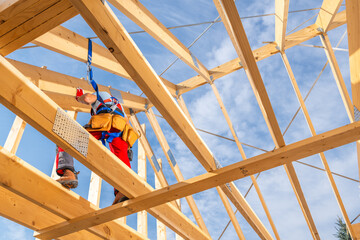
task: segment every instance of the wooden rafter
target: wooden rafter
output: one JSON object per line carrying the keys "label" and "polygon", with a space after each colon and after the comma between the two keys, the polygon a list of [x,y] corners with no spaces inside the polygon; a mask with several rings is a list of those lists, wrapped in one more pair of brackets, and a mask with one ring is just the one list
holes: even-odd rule
{"label": "wooden rafter", "polygon": [[353,142],[360,138],[360,122],[356,122],[351,124],[311,137],[275,150],[271,152],[265,153],[231,165],[213,171],[155,191],[134,199],[115,205],[104,208],[97,211],[71,220],[71,222],[65,222],[49,228],[40,235],[46,239],[52,236],[57,236],[65,233],[69,233],[108,221],[119,216],[124,216],[145,209],[151,208],[157,205],[182,197],[206,190],[221,184],[229,182],[285,164],[303,158]]}
{"label": "wooden rafter", "polygon": [[[220,13],[224,16],[222,19],[224,24],[229,26],[226,28],[232,30],[227,33],[233,36],[236,41],[235,49],[238,49],[238,54],[247,76],[250,82],[266,123],[270,132],[277,149],[284,146],[285,142],[273,110],[261,76],[254,57],[239,15],[235,3],[231,0],[220,0],[221,4],[215,4]],[[292,163],[284,165],[284,166],[294,191],[311,233],[314,239],[319,239],[318,231],[317,230],[306,201],[294,168]],[[214,0],[215,3],[218,1],[218,0]]]}
{"label": "wooden rafter", "polygon": [[[315,37],[323,33],[321,31],[317,30],[318,26],[314,24],[307,27],[289,35],[285,37],[285,50],[295,46],[299,44]],[[227,75],[244,67],[239,64],[241,60],[237,58],[230,61],[219,66],[209,70],[210,76],[215,80]],[[207,83],[203,78],[199,76],[195,76],[176,85],[178,90],[179,94],[182,94],[203,85]],[[280,52],[276,47],[278,45],[271,43],[252,51],[256,61],[259,61],[274,55]],[[337,13],[334,19],[329,27],[329,30],[342,26],[346,23],[346,17],[345,10],[341,12]]]}
{"label": "wooden rafter", "polygon": [[[33,204],[40,206],[41,215],[46,215],[42,212],[47,211],[51,213],[50,215],[55,217],[47,223],[39,221],[44,225],[36,225],[30,229],[39,230],[52,224],[58,223],[99,209],[87,201],[87,200],[64,188],[45,174],[36,169],[3,148],[0,146],[1,172],[0,170],[1,182],[1,186],[11,192],[15,194],[21,193],[22,202],[30,202],[29,209]],[[144,239],[142,236],[128,226],[119,224],[115,222],[108,222],[106,227],[102,225],[94,227],[87,231],[91,233],[90,236],[95,233],[96,235],[104,237],[115,234],[120,239],[124,238],[131,239]],[[11,209],[16,212],[16,208],[12,207]],[[29,215],[31,220],[32,214]],[[14,174],[7,174],[11,172]],[[30,182],[35,184],[28,184]]]}
{"label": "wooden rafter", "polygon": [[[74,97],[76,93],[76,88],[81,87],[86,92],[94,92],[94,90],[90,84],[86,80],[80,79],[66,75],[46,69],[9,59],[7,60],[12,64],[21,72],[65,110],[70,110],[90,113],[90,106],[83,104],[77,102]],[[99,90],[109,92],[112,90],[121,95],[122,100],[122,105],[127,108],[131,108],[137,111],[145,111],[147,106],[152,106],[147,99],[130,93],[105,86],[99,84]]]}
{"label": "wooden rafter", "polygon": [[21,0],[16,1],[9,1],[13,3],[6,8],[1,9],[0,15],[2,19],[0,26],[0,54],[4,56],[14,51],[20,47],[26,44],[55,27],[77,15],[77,11],[68,0],[31,0],[27,1]]}
{"label": "wooden rafter", "polygon": [[[352,98],[355,115],[359,112],[360,106],[360,77],[359,73],[360,55],[360,50],[359,52],[360,44],[360,28],[359,24],[360,18],[360,5],[358,1],[350,0],[345,0],[346,5],[347,25],[348,38],[349,54],[350,76],[351,84]],[[357,142],[357,152],[359,171],[359,178],[360,176],[360,142]]]}
{"label": "wooden rafter", "polygon": [[[140,135],[139,140],[141,144],[144,148],[146,154],[157,178],[160,183],[162,187],[164,187],[168,186],[168,183],[162,170],[157,161],[157,159],[153,151],[149,142],[146,137],[145,133],[142,129],[139,121],[134,113],[131,113],[129,117],[130,120],[133,127]],[[172,204],[180,210],[180,206],[175,202],[171,202]]]}
{"label": "wooden rafter", "polygon": [[289,0],[275,0],[275,42],[276,42],[278,46],[280,51],[283,51],[285,46],[285,38],[287,23],[288,14],[289,6]]}
{"label": "wooden rafter", "polygon": [[344,0],[324,0],[319,12],[319,14],[316,20],[315,24],[319,26],[325,32],[329,31],[329,27],[333,20],[341,5],[343,1]]}
{"label": "wooden rafter", "polygon": [[193,55],[187,47],[183,44],[148,10],[138,1],[134,0],[110,0],[109,2],[117,8],[128,17],[168,49],[199,74],[203,78],[207,81],[210,81],[209,73],[205,66]]}
{"label": "wooden rafter", "polygon": [[[185,180],[176,161],[175,158],[172,153],[169,145],[167,141],[152,109],[150,108],[145,112],[148,119],[152,127],[157,138],[164,153],[173,172],[178,182]],[[187,201],[196,221],[200,228],[208,234],[210,235],[198,208],[192,196],[188,196],[190,197],[186,197],[186,202]]]}
{"label": "wooden rafter", "polygon": [[[142,180],[129,168],[99,142],[94,137],[90,136],[89,140],[87,157],[85,157],[52,131],[52,129],[58,106],[44,93],[33,84],[4,58],[0,56],[0,70],[1,74],[0,81],[2,86],[0,89],[0,102],[5,106],[27,122],[82,163],[92,171],[99,175],[103,179],[130,198],[144,194],[153,191],[152,187]],[[183,236],[192,239],[208,239],[208,236],[203,233],[199,228],[174,207],[168,203],[148,211],[152,214],[165,223],[169,227]]]}
{"label": "wooden rafter", "polygon": [[[88,39],[65,28],[60,26],[39,37],[32,42],[37,45],[83,62],[87,62],[88,46]],[[99,68],[114,74],[118,75],[127,79],[132,80],[130,76],[123,67],[114,57],[109,50],[103,47],[98,44],[93,42],[92,55],[92,65]],[[173,96],[175,95],[176,89],[175,85],[169,81],[163,78],[161,78],[164,83]]]}

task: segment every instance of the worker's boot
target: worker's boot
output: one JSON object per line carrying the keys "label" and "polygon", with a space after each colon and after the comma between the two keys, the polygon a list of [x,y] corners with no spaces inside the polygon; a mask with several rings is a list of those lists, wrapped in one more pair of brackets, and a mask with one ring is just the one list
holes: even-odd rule
{"label": "worker's boot", "polygon": [[130,199],[122,194],[123,193],[118,192],[117,193],[113,202],[112,205],[122,202],[127,201],[125,200],[129,200]]}
{"label": "worker's boot", "polygon": [[76,188],[78,185],[78,179],[77,174],[78,176],[79,172],[74,172],[68,169],[65,169],[64,172],[63,176],[56,181],[60,183],[65,187],[68,188]]}

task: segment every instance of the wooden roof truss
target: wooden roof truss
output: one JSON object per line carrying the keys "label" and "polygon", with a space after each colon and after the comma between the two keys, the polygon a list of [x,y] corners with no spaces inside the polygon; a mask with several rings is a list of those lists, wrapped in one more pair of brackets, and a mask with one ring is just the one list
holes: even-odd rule
{"label": "wooden roof truss", "polygon": [[[210,70],[137,0],[108,0],[113,5],[195,71],[198,75],[180,83],[176,84],[157,75],[113,12],[106,1],[81,0],[7,0],[0,4],[0,102],[17,115],[4,147],[0,147],[0,192],[5,196],[0,205],[0,214],[36,231],[35,238],[43,239],[146,239],[146,234],[137,232],[117,218],[145,210],[185,239],[211,239],[208,229],[191,195],[215,187],[233,224],[239,239],[246,239],[230,206],[230,200],[261,239],[274,239],[232,181],[250,176],[276,239],[280,237],[254,174],[283,165],[287,173],[312,237],[316,240],[320,238],[292,162],[314,154],[319,154],[342,214],[352,238],[356,239],[358,225],[352,225],[323,152],[358,140],[359,155],[360,124],[354,112],[360,109],[359,73],[357,67],[360,63],[359,38],[360,31],[358,23],[360,17],[358,1],[346,0],[346,11],[338,12],[342,2],[338,0],[324,0],[315,24],[285,36],[288,16],[289,0],[275,0],[275,40],[252,52],[235,4],[233,0],[213,0],[234,47],[239,57]],[[9,54],[29,42],[86,63],[88,39],[60,25],[79,13],[104,44],[105,48],[94,42],[92,62],[94,66],[135,82],[147,97],[142,97],[99,84],[100,91],[116,91],[121,94],[124,106],[135,129],[142,133],[139,142],[153,169],[161,189],[155,190],[141,177],[128,168],[94,138],[90,137],[86,156],[52,130],[56,113],[65,110],[72,111],[76,118],[76,112],[89,112],[89,107],[74,101],[74,88],[81,87],[87,92],[92,92],[92,88],[85,80],[6,58]],[[285,51],[316,36],[320,37],[350,120],[351,124],[320,134],[316,133],[302,97]],[[99,210],[99,180],[94,187],[95,195],[89,199],[92,203],[63,188],[56,182],[15,155],[26,123],[32,126],[81,162],[97,176],[123,192],[131,200]],[[276,147],[274,151],[247,158],[219,92],[214,83],[217,79],[243,68],[249,80],[257,101]],[[219,166],[213,154],[197,132],[181,95],[205,84],[210,85],[220,106],[243,161],[224,167]],[[286,145],[256,62],[280,53],[309,128],[312,137]],[[185,181],[152,108],[156,108],[205,169],[207,173]],[[327,32],[348,23],[350,66],[353,103],[348,93],[332,48]],[[169,186],[161,167],[161,160],[157,159],[136,115],[139,112],[145,112],[178,183]],[[185,216],[176,200],[185,197],[195,218],[197,225]],[[35,188],[27,182],[37,182]],[[74,120],[75,126],[82,127]]]}

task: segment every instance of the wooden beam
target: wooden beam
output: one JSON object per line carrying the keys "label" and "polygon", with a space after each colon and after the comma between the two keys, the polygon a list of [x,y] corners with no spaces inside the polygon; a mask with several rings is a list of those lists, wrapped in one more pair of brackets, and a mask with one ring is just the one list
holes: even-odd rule
{"label": "wooden beam", "polygon": [[224,206],[229,216],[234,228],[236,233],[240,240],[245,240],[245,237],[242,231],[239,223],[234,213],[230,204],[229,200],[223,191],[220,187],[216,187],[217,191]]}
{"label": "wooden beam", "polygon": [[[308,40],[313,38],[323,33],[317,30],[318,26],[314,24],[307,27],[285,37],[285,49],[288,49]],[[214,68],[209,71],[211,78],[212,76],[213,81],[218,79],[242,68],[242,65],[239,64],[240,60],[241,59],[237,58],[226,63]],[[207,83],[203,78],[199,76],[195,76],[176,85],[179,94],[182,94],[203,85]],[[271,43],[252,51],[256,61],[259,61],[279,53],[279,50],[275,48],[278,45]],[[329,30],[336,28],[345,24],[346,22],[346,16],[345,11],[341,11],[343,12],[337,13],[334,19],[329,28]]]}
{"label": "wooden beam", "polygon": [[[137,159],[138,171],[138,175],[143,178],[144,181],[147,181],[146,156],[145,150],[142,144],[138,142],[138,155]],[[147,211],[144,210],[137,213],[137,231],[145,236],[148,236],[148,226],[147,215]],[[141,124],[141,128],[144,134],[146,135],[146,128],[145,124]],[[159,188],[156,183],[161,186],[159,182],[156,182],[157,178],[155,178],[155,189]],[[159,221],[157,220],[157,222],[161,222]]]}
{"label": "wooden beam", "polygon": [[[351,236],[354,238],[354,231],[351,226],[350,220],[347,213],[339,192],[335,182],[329,166],[324,153],[322,151],[319,155],[322,162],[326,171],[326,173],[338,204],[341,212],[345,221],[346,225],[348,228]],[[311,133],[313,137],[314,136],[316,135],[316,132],[305,104],[304,100],[301,95],[300,90],[297,84],[295,77],[293,73],[289,62],[285,53],[281,53],[282,58],[287,71],[291,82],[303,112]]]}
{"label": "wooden beam", "polygon": [[354,116],[354,111],[352,103],[343,78],[338,64],[332,47],[328,36],[325,32],[324,34],[320,35],[320,38],[324,47],[325,52],[331,68],[334,77],[340,93],[342,99],[347,113],[349,118],[350,122],[354,122],[355,121]]}
{"label": "wooden beam", "polygon": [[14,154],[15,154],[17,150],[24,131],[26,124],[26,122],[19,117],[17,115],[12,126],[5,143],[4,146],[5,149]]}
{"label": "wooden beam", "polygon": [[[227,33],[230,35],[234,35],[238,48],[238,54],[247,76],[253,89],[254,93],[263,115],[276,147],[277,148],[284,147],[285,142],[273,110],[261,76],[254,57],[239,15],[235,3],[231,0],[214,0],[214,2],[220,1],[221,4],[215,4],[219,12],[223,12],[224,18],[222,19],[224,24],[228,25],[227,29],[232,29]],[[303,193],[293,165],[290,163],[284,166],[302,211],[310,229],[312,235],[315,239],[319,239],[319,236]]]}
{"label": "wooden beam", "polygon": [[[166,226],[158,220],[156,220],[157,238],[157,240],[166,240]],[[156,175],[154,176],[155,182],[155,189],[161,189],[161,185]],[[158,162],[162,169],[162,164],[161,159],[157,159]]]}
{"label": "wooden beam", "polygon": [[[61,26],[58,26],[52,30],[32,41],[35,44],[56,52],[83,62],[87,62],[88,46],[88,39],[84,37]],[[131,76],[130,76],[122,66],[114,57],[109,50],[94,42],[92,43],[93,47],[92,60],[92,65],[99,68],[114,74],[118,75],[127,79],[132,80]],[[164,83],[172,95],[176,95],[176,85],[163,78],[161,78]]]}
{"label": "wooden beam", "polygon": [[[40,0],[38,1],[33,0],[26,2],[26,8],[22,8],[22,4],[13,4],[9,6],[11,11],[3,10],[7,16],[1,24],[0,37],[0,54],[4,56],[14,51],[20,47],[28,43],[55,27],[77,15],[77,11],[68,0]],[[11,14],[6,14],[7,11]]]}
{"label": "wooden beam", "polygon": [[[66,189],[46,175],[1,147],[0,148],[0,163],[1,167],[0,172],[0,185],[13,193],[21,195],[26,200],[31,202],[30,206],[34,204],[51,213],[50,216],[57,215],[56,222],[67,220],[94,211],[98,210],[98,208],[91,204],[85,199],[73,192]],[[107,224],[94,227],[88,230],[92,233],[106,238],[110,235],[116,238],[115,235],[120,239],[126,238],[129,239],[143,239],[145,238],[129,227],[113,222],[108,222]],[[53,221],[45,225],[49,226]],[[33,230],[39,230],[42,228],[37,228]]]}
{"label": "wooden beam", "polygon": [[[1,216],[19,224],[35,231],[57,223],[59,223],[65,220],[64,218],[48,211],[46,209],[42,208],[40,204],[36,204],[10,191],[5,188],[0,186],[0,194],[1,198],[0,209],[0,216]],[[97,235],[93,234],[85,230],[83,230],[78,232],[59,238],[64,240],[69,239],[95,239],[93,240],[104,239]]]}
{"label": "wooden beam", "polygon": [[[61,111],[55,103],[44,93],[32,83],[4,58],[0,56],[0,82],[2,87],[0,89],[0,102],[6,107],[16,114],[70,154],[103,179],[130,198],[152,191],[152,187],[143,181],[130,169],[112,153],[104,147],[101,143],[91,136],[89,138],[88,151],[86,157],[80,153],[68,143],[53,132],[52,129],[57,111]],[[208,239],[207,235],[203,234],[199,228],[170,204],[166,204],[148,211],[158,218],[171,228],[186,237],[192,239]],[[74,122],[75,126],[82,128],[78,123]]]}
{"label": "wooden beam", "polygon": [[123,203],[114,205],[80,217],[73,219],[69,222],[65,222],[49,228],[40,236],[55,236],[54,232],[69,233],[75,231],[108,221],[114,218],[134,213],[141,210],[150,208],[163,203],[212,188],[222,184],[246,177],[253,174],[268,170],[299,159],[303,158],[353,142],[360,139],[360,122],[357,122],[317,135],[283,147],[248,159],[204,174],[147,194],[127,201]]}
{"label": "wooden beam", "polygon": [[353,227],[355,231],[355,237],[358,239],[360,239],[360,223],[356,223],[358,224],[352,224]]}
{"label": "wooden beam", "polygon": [[168,49],[180,59],[194,70],[203,78],[207,81],[210,81],[210,77],[208,71],[204,65],[191,53],[189,49],[176,38],[155,16],[138,1],[134,0],[110,0],[109,2],[118,9],[159,42]]}
{"label": "wooden beam", "polygon": [[289,5],[289,0],[275,0],[275,41],[280,49],[278,50],[283,51],[285,47],[285,37],[287,24]]}
{"label": "wooden beam", "polygon": [[324,0],[320,9],[319,14],[316,20],[315,24],[319,26],[325,33],[328,31],[329,27],[333,20],[341,5],[343,1],[344,0]]}
{"label": "wooden beam", "polygon": [[[134,129],[140,134],[139,141],[144,148],[147,157],[154,171],[154,172],[158,179],[162,187],[164,187],[168,186],[168,183],[163,172],[161,167],[159,165],[156,157],[153,150],[152,149],[149,142],[146,137],[146,135],[143,131],[139,122],[135,114],[131,113],[129,117],[129,118]],[[172,202],[172,204],[178,208],[180,211],[180,206],[175,203],[177,202]]]}
{"label": "wooden beam", "polygon": [[[358,1],[350,0],[345,0],[346,5],[347,25],[348,38],[349,54],[350,76],[351,84],[352,98],[354,109],[355,115],[357,115],[360,109],[360,76],[358,67],[360,63],[360,50],[359,52],[360,44],[360,28],[359,24],[360,18],[360,5]],[[360,176],[360,143],[357,143],[357,151],[359,171],[359,178]]]}
{"label": "wooden beam", "polygon": [[[76,110],[88,112],[90,111],[90,106],[79,103],[75,100],[76,88],[79,87],[83,88],[85,92],[94,92],[94,90],[90,84],[85,80],[73,77],[49,70],[13,60],[9,59],[7,60],[12,64],[21,72],[49,96],[58,104],[66,110]],[[136,95],[99,84],[99,91],[105,91],[109,93],[115,92],[117,95],[121,95],[121,98],[117,96],[122,103],[123,106],[127,108],[131,108],[135,110],[145,111],[147,106],[152,106],[147,99]]]}

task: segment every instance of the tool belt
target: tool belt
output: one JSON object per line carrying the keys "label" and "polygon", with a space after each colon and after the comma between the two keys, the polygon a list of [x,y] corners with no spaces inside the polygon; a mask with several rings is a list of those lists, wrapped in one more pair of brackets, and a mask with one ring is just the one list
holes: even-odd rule
{"label": "tool belt", "polygon": [[98,131],[107,132],[112,128],[119,130],[121,133],[121,138],[128,143],[129,147],[132,147],[133,145],[139,137],[139,134],[127,123],[126,119],[121,116],[116,114],[106,113],[99,113],[101,114],[93,115],[91,118],[89,122],[86,126],[86,130],[90,132],[94,131]]}

